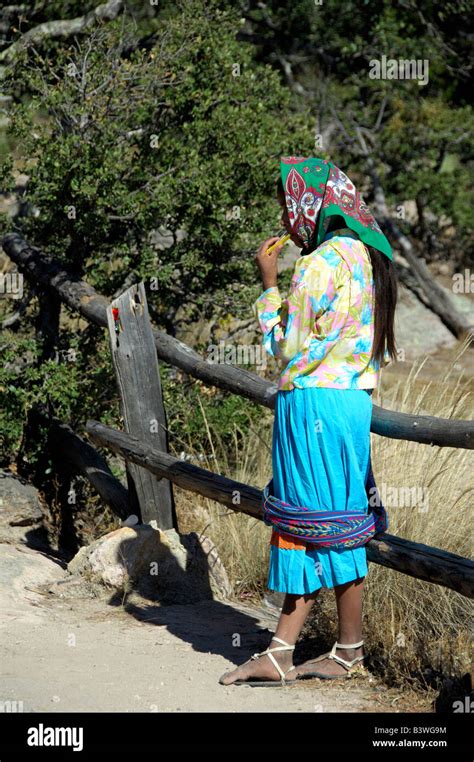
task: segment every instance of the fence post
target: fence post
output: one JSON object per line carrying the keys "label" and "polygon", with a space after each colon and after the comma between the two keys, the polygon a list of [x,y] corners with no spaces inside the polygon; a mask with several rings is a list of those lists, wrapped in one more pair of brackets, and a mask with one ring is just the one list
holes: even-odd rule
{"label": "fence post", "polygon": [[[168,439],[165,409],[163,403],[158,360],[147,304],[144,283],[131,286],[107,307],[107,317],[111,350],[121,402],[121,409],[126,432],[153,448],[168,453]],[[130,501],[144,524],[154,519],[161,530],[177,528],[175,508],[171,482],[166,479],[160,479],[145,469],[127,461],[127,475]]]}

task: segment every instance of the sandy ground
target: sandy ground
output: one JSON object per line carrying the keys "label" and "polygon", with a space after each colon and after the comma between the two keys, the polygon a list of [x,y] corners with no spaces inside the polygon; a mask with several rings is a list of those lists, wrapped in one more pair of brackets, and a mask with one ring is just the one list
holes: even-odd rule
{"label": "sandy ground", "polygon": [[0,701],[21,701],[20,711],[29,712],[191,712],[279,712],[381,712],[432,711],[429,705],[408,707],[405,695],[382,686],[369,672],[344,682],[313,680],[288,688],[237,686],[222,686],[217,682],[221,674],[267,646],[277,620],[277,610],[209,600],[191,605],[163,606],[132,593],[126,599],[111,593],[98,597],[85,597],[82,580],[65,581],[69,576],[59,563],[47,555],[24,546],[0,544],[0,590],[1,634],[0,659],[2,666]]}

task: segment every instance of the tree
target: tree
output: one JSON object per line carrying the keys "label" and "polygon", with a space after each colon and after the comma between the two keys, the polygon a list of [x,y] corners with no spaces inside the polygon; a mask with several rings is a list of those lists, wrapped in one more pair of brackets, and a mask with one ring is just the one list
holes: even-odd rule
{"label": "tree", "polygon": [[[3,226],[20,230],[27,240],[62,261],[67,268],[110,297],[127,282],[144,279],[154,320],[173,334],[175,314],[180,305],[191,305],[189,319],[218,310],[223,318],[229,313],[248,316],[250,303],[260,291],[252,255],[260,238],[275,231],[279,213],[273,198],[281,154],[311,150],[312,135],[304,114],[290,110],[291,95],[269,65],[254,61],[254,47],[237,41],[240,19],[238,12],[201,0],[184,0],[173,14],[155,22],[151,45],[142,46],[134,21],[126,14],[109,23],[97,23],[90,33],[64,42],[56,40],[46,56],[33,46],[17,51],[4,82],[13,100],[9,113],[9,136],[14,142],[13,158],[2,163],[1,182],[4,190],[14,190],[13,166],[29,175],[21,200],[30,213]],[[62,319],[50,293],[40,293],[36,360],[42,373],[54,376],[53,359],[57,350],[74,343],[77,359],[66,372],[77,395],[72,399],[65,396],[61,413],[69,420],[101,415],[111,396],[102,392],[106,368],[104,343],[95,329],[75,330]],[[50,386],[35,375],[35,383],[22,392],[23,404],[44,400]],[[10,365],[5,384],[14,398],[22,382]],[[36,319],[32,310],[20,325],[23,337]]]}

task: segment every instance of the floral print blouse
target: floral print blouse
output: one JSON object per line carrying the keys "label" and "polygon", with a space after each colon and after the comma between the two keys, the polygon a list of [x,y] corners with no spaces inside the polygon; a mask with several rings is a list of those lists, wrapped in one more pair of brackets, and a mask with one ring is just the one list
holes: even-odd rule
{"label": "floral print blouse", "polygon": [[[374,314],[372,304],[374,286],[371,263],[368,251],[357,235],[347,227],[328,234],[321,245],[313,252],[297,260],[288,296],[283,302],[278,286],[265,290],[251,307],[263,333],[263,344],[267,352],[285,364],[278,381],[278,389],[282,391],[313,386],[346,389],[372,389],[376,387],[380,370],[377,363],[368,363],[374,336]],[[391,361],[386,349],[382,368]]]}

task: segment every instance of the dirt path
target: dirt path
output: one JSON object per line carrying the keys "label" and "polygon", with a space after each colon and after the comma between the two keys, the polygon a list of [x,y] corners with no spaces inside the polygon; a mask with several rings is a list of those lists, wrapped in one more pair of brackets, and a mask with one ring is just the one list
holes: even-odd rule
{"label": "dirt path", "polygon": [[278,613],[269,609],[209,601],[188,605],[161,606],[132,593],[125,601],[110,594],[100,598],[84,598],[80,583],[63,582],[68,575],[53,558],[23,546],[0,544],[0,585],[2,690],[0,700],[21,701],[24,712],[99,712],[103,711],[142,712],[198,711],[225,712],[275,711],[330,712],[338,711],[369,712],[431,711],[429,706],[407,706],[407,698],[398,692],[388,691],[369,674],[343,682],[308,681],[297,687],[281,688],[253,688],[249,686],[221,686],[217,680],[223,672],[244,661],[252,653],[266,649]]}

